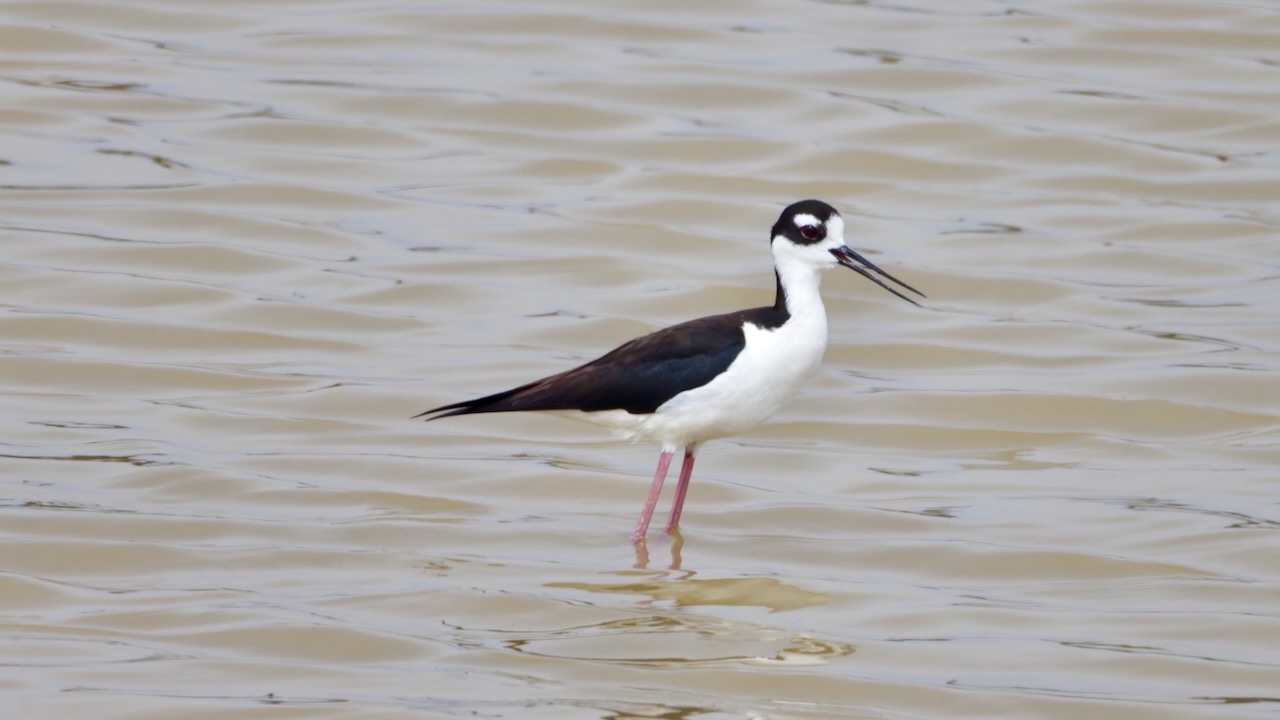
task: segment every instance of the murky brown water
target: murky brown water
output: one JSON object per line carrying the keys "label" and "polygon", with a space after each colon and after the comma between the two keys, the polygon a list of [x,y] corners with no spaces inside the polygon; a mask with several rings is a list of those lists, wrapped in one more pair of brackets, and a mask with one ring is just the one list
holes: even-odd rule
{"label": "murky brown water", "polygon": [[[1280,701],[1280,6],[1273,2],[572,2],[419,3],[69,0],[0,6],[0,501],[0,716],[11,718],[1159,718],[1277,717]],[[411,414],[560,370],[657,326],[771,300],[767,230],[783,204],[813,195],[844,210],[855,246],[930,297],[918,310],[846,272],[826,278],[833,341],[821,373],[771,425],[703,451],[679,542],[655,537],[640,568],[627,540],[658,452],[617,443],[597,428],[539,416],[460,418],[423,426]]]}

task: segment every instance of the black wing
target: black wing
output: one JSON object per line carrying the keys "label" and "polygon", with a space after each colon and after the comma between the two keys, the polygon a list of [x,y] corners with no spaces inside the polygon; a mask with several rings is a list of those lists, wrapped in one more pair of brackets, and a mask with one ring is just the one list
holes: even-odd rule
{"label": "black wing", "polygon": [[580,410],[590,412],[619,409],[636,414],[650,413],[679,393],[705,385],[729,367],[745,345],[743,322],[751,322],[766,327],[777,327],[776,308],[766,307],[697,319],[666,328],[627,342],[604,356],[576,368],[496,394],[435,408],[414,417],[443,413],[430,419],[477,413],[550,410]]}

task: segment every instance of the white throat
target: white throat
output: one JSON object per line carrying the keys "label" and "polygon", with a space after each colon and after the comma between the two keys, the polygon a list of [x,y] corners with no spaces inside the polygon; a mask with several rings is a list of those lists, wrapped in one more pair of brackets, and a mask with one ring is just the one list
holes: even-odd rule
{"label": "white throat", "polygon": [[822,268],[815,268],[814,265],[793,259],[777,258],[778,282],[782,283],[782,295],[786,297],[787,313],[794,319],[822,318],[824,326],[827,319],[827,309],[822,303]]}
{"label": "white throat", "polygon": [[791,243],[782,241],[774,243],[774,253],[775,268],[782,287],[788,312],[795,319],[807,320],[820,318],[824,329],[826,322],[825,308],[820,293],[822,274],[826,268],[814,265],[811,260],[797,256]]}

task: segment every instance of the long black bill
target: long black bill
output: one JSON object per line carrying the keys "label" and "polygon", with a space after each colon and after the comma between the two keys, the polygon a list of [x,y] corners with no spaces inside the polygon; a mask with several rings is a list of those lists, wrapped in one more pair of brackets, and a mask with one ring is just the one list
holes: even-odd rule
{"label": "long black bill", "polygon": [[926,297],[923,293],[887,273],[865,258],[846,246],[842,246],[829,251],[838,259],[841,265],[849,268],[900,298],[920,307],[917,302],[882,281],[867,271],[870,270],[922,297]]}

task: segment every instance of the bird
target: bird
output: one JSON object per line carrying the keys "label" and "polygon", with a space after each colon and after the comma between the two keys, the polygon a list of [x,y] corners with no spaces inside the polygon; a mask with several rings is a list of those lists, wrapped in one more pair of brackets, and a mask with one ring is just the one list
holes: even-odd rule
{"label": "bird", "polygon": [[707,441],[743,433],[765,421],[791,399],[820,364],[828,339],[827,316],[819,290],[823,272],[842,265],[919,308],[917,301],[883,281],[881,277],[923,298],[924,294],[878,267],[844,243],[844,218],[831,204],[810,198],[786,206],[771,229],[770,246],[775,271],[776,293],[773,305],[693,319],[638,337],[583,365],[491,395],[440,406],[414,416],[430,420],[484,413],[541,411],[605,426],[626,440],[658,442],[662,449],[645,505],[630,540],[634,544],[643,544],[674,454],[683,448],[683,460],[666,527],[668,534],[678,528],[698,449]]}

